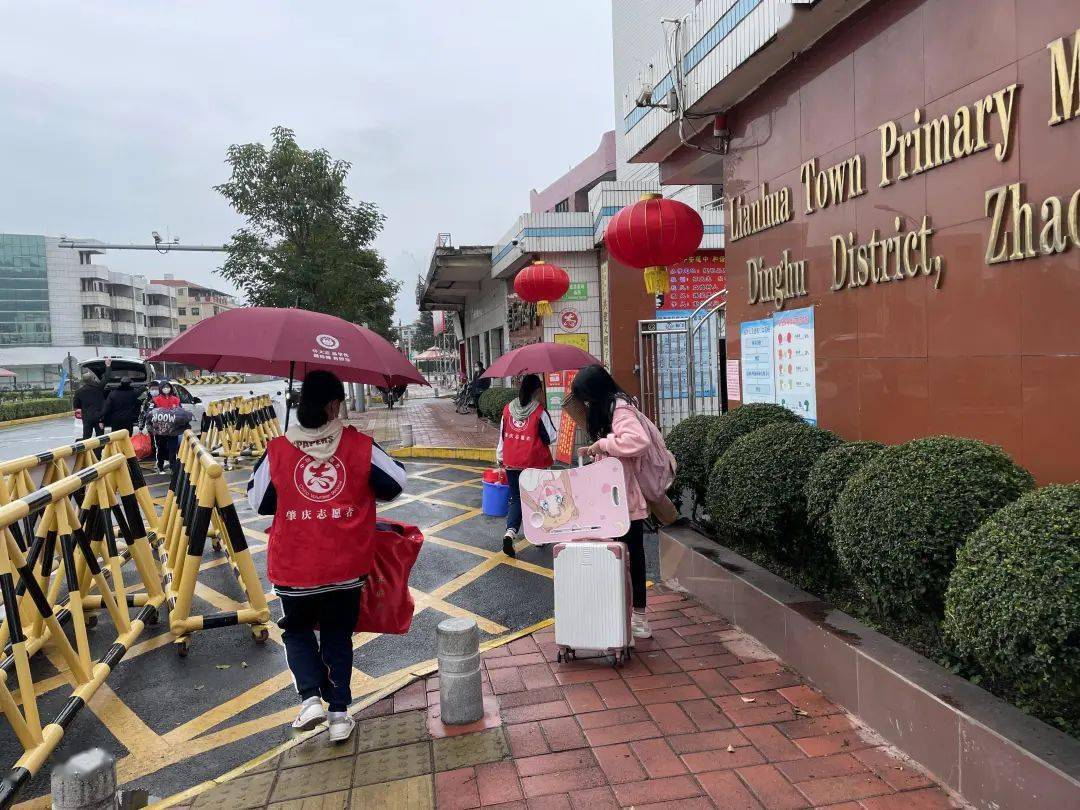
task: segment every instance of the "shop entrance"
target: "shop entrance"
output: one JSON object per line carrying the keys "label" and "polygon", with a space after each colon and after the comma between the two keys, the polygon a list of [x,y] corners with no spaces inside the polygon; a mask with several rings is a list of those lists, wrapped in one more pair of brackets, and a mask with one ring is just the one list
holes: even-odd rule
{"label": "shop entrance", "polygon": [[665,434],[683,419],[696,414],[719,414],[727,411],[725,305],[727,292],[721,291],[709,297],[688,315],[638,321],[638,370],[641,389],[641,408]]}

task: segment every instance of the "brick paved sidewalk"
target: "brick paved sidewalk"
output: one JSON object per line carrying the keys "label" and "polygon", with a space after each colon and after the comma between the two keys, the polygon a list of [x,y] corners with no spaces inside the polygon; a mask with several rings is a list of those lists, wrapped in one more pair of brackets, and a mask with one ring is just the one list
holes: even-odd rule
{"label": "brick paved sidewalk", "polygon": [[638,644],[638,655],[619,671],[597,660],[557,664],[553,630],[549,628],[483,655],[485,691],[495,695],[501,723],[484,731],[432,739],[427,728],[437,726],[438,678],[431,676],[364,710],[352,743],[332,748],[321,734],[246,775],[197,797],[194,807],[323,808],[463,809],[481,807],[572,810],[576,808],[792,808],[829,807],[838,810],[930,810],[957,806],[929,778],[816,691],[757,642],[681,595],[656,591],[649,595],[654,639]]}
{"label": "brick paved sidewalk", "polygon": [[452,400],[412,397],[391,411],[380,405],[374,406],[364,413],[350,413],[350,423],[373,436],[379,443],[394,444],[400,439],[400,424],[411,424],[413,428],[413,441],[416,446],[446,448],[473,448],[494,449],[498,440],[497,428],[484,420],[478,419],[474,412],[464,415],[456,414]]}

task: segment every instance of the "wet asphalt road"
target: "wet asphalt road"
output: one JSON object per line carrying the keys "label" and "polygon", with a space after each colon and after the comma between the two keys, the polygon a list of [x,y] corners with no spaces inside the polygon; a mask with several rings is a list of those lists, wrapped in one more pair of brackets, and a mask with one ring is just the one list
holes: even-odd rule
{"label": "wet asphalt road", "polygon": [[[121,781],[163,797],[216,777],[289,738],[296,699],[280,643],[255,644],[246,627],[226,627],[197,633],[188,658],[178,658],[168,635],[166,615],[145,633],[143,642],[120,663],[103,688],[73,722],[51,762],[59,762],[84,749],[99,745],[117,756]],[[503,520],[480,514],[480,466],[459,462],[409,461],[406,495],[379,510],[381,515],[423,528],[426,540],[410,580],[420,607],[407,636],[378,636],[358,643],[354,651],[354,693],[359,697],[398,677],[396,673],[434,657],[436,624],[451,615],[471,615],[481,621],[485,640],[530,626],[552,615],[551,552],[525,545],[514,562],[500,555]],[[229,568],[207,545],[192,613],[209,613],[234,607],[241,594]],[[265,590],[265,534],[270,519],[252,514],[241,494],[248,472],[242,469],[227,474]],[[54,716],[70,692],[53,663],[39,655],[34,664],[37,681],[55,678],[39,699],[43,719]],[[44,808],[50,767],[48,763],[20,796]],[[9,767],[21,750],[6,723],[0,723],[0,766]],[[90,634],[95,656],[104,654],[115,635],[105,616]],[[646,536],[650,577],[657,576],[656,536]],[[165,494],[164,476],[148,472],[147,479],[156,498]],[[272,619],[280,617],[280,606],[271,600]]]}

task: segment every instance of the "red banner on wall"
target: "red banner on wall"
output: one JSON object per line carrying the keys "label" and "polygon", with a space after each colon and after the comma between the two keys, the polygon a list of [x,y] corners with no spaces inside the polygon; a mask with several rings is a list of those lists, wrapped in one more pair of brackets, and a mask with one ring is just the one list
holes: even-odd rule
{"label": "red banner on wall", "polygon": [[726,288],[726,263],[723,249],[713,251],[702,251],[681,262],[674,263],[668,267],[670,289],[664,298],[663,305],[658,308],[658,312],[694,310],[712,295]]}
{"label": "red banner on wall", "polygon": [[[574,452],[574,443],[577,425],[574,419],[567,414],[564,409],[561,416],[557,440],[555,457],[556,461],[567,464],[572,464]],[[565,395],[569,395],[572,383],[577,374],[577,370],[569,370],[561,373]]]}

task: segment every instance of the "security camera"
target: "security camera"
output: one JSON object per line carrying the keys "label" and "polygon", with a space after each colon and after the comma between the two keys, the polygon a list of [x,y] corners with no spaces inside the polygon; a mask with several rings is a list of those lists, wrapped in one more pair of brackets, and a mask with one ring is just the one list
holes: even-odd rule
{"label": "security camera", "polygon": [[519,244],[519,240],[515,239],[511,241],[511,245],[513,246],[517,246]]}
{"label": "security camera", "polygon": [[152,237],[155,243],[156,244],[160,244],[162,240],[161,235],[156,230],[152,232]]}

